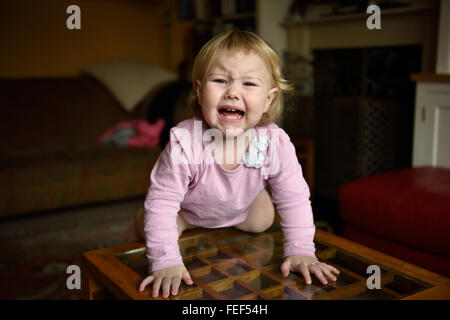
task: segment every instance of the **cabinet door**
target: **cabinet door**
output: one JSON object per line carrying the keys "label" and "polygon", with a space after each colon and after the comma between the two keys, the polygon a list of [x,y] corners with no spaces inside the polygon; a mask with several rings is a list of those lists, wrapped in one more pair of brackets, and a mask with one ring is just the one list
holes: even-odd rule
{"label": "cabinet door", "polygon": [[413,151],[413,167],[426,165],[446,167],[450,167],[450,84],[436,83],[417,83],[415,114],[414,140]]}

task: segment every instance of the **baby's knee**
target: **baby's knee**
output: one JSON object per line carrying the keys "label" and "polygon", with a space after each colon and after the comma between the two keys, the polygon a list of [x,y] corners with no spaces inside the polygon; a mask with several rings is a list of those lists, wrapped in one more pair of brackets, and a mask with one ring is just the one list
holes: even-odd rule
{"label": "baby's knee", "polygon": [[267,211],[265,214],[265,219],[261,219],[261,221],[259,225],[259,231],[256,232],[263,232],[265,231],[271,227],[274,221],[275,214],[273,206],[270,209],[269,207]]}
{"label": "baby's knee", "polygon": [[272,226],[273,222],[273,220],[271,221],[266,221],[263,223],[258,223],[251,227],[249,232],[257,233],[261,233],[264,232]]}
{"label": "baby's knee", "polygon": [[272,208],[268,208],[260,215],[255,219],[252,219],[246,223],[246,230],[243,231],[245,231],[255,233],[260,233],[265,231],[271,227],[274,221],[274,211],[273,206]]}

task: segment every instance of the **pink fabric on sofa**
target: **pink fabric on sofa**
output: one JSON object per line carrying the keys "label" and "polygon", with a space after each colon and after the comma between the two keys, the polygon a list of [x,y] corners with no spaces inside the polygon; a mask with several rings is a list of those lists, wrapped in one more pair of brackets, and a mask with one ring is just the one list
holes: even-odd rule
{"label": "pink fabric on sofa", "polygon": [[149,124],[145,119],[139,119],[127,121],[122,121],[118,123],[104,132],[100,137],[97,142],[100,143],[104,140],[109,137],[117,130],[124,127],[132,127],[136,133],[136,135],[128,139],[128,146],[135,147],[156,147],[159,145],[159,141],[161,133],[164,128],[165,124],[165,119],[159,118],[155,123]]}

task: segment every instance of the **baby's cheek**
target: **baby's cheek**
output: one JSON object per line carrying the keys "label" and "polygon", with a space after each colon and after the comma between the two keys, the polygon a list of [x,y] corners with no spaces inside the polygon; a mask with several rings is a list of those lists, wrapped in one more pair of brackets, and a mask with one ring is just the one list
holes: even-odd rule
{"label": "baby's cheek", "polygon": [[252,121],[259,121],[261,118],[263,114],[264,110],[263,108],[256,108],[249,112],[249,119]]}

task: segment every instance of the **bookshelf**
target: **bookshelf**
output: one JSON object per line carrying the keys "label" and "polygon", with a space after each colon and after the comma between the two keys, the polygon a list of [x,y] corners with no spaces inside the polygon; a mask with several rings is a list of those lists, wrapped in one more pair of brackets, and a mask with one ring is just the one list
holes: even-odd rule
{"label": "bookshelf", "polygon": [[192,27],[189,33],[187,43],[190,43],[187,52],[189,62],[192,64],[195,56],[203,45],[214,36],[218,34],[229,30],[236,29],[246,30],[257,33],[256,24],[257,0],[179,0],[180,14],[181,19],[191,21]]}

